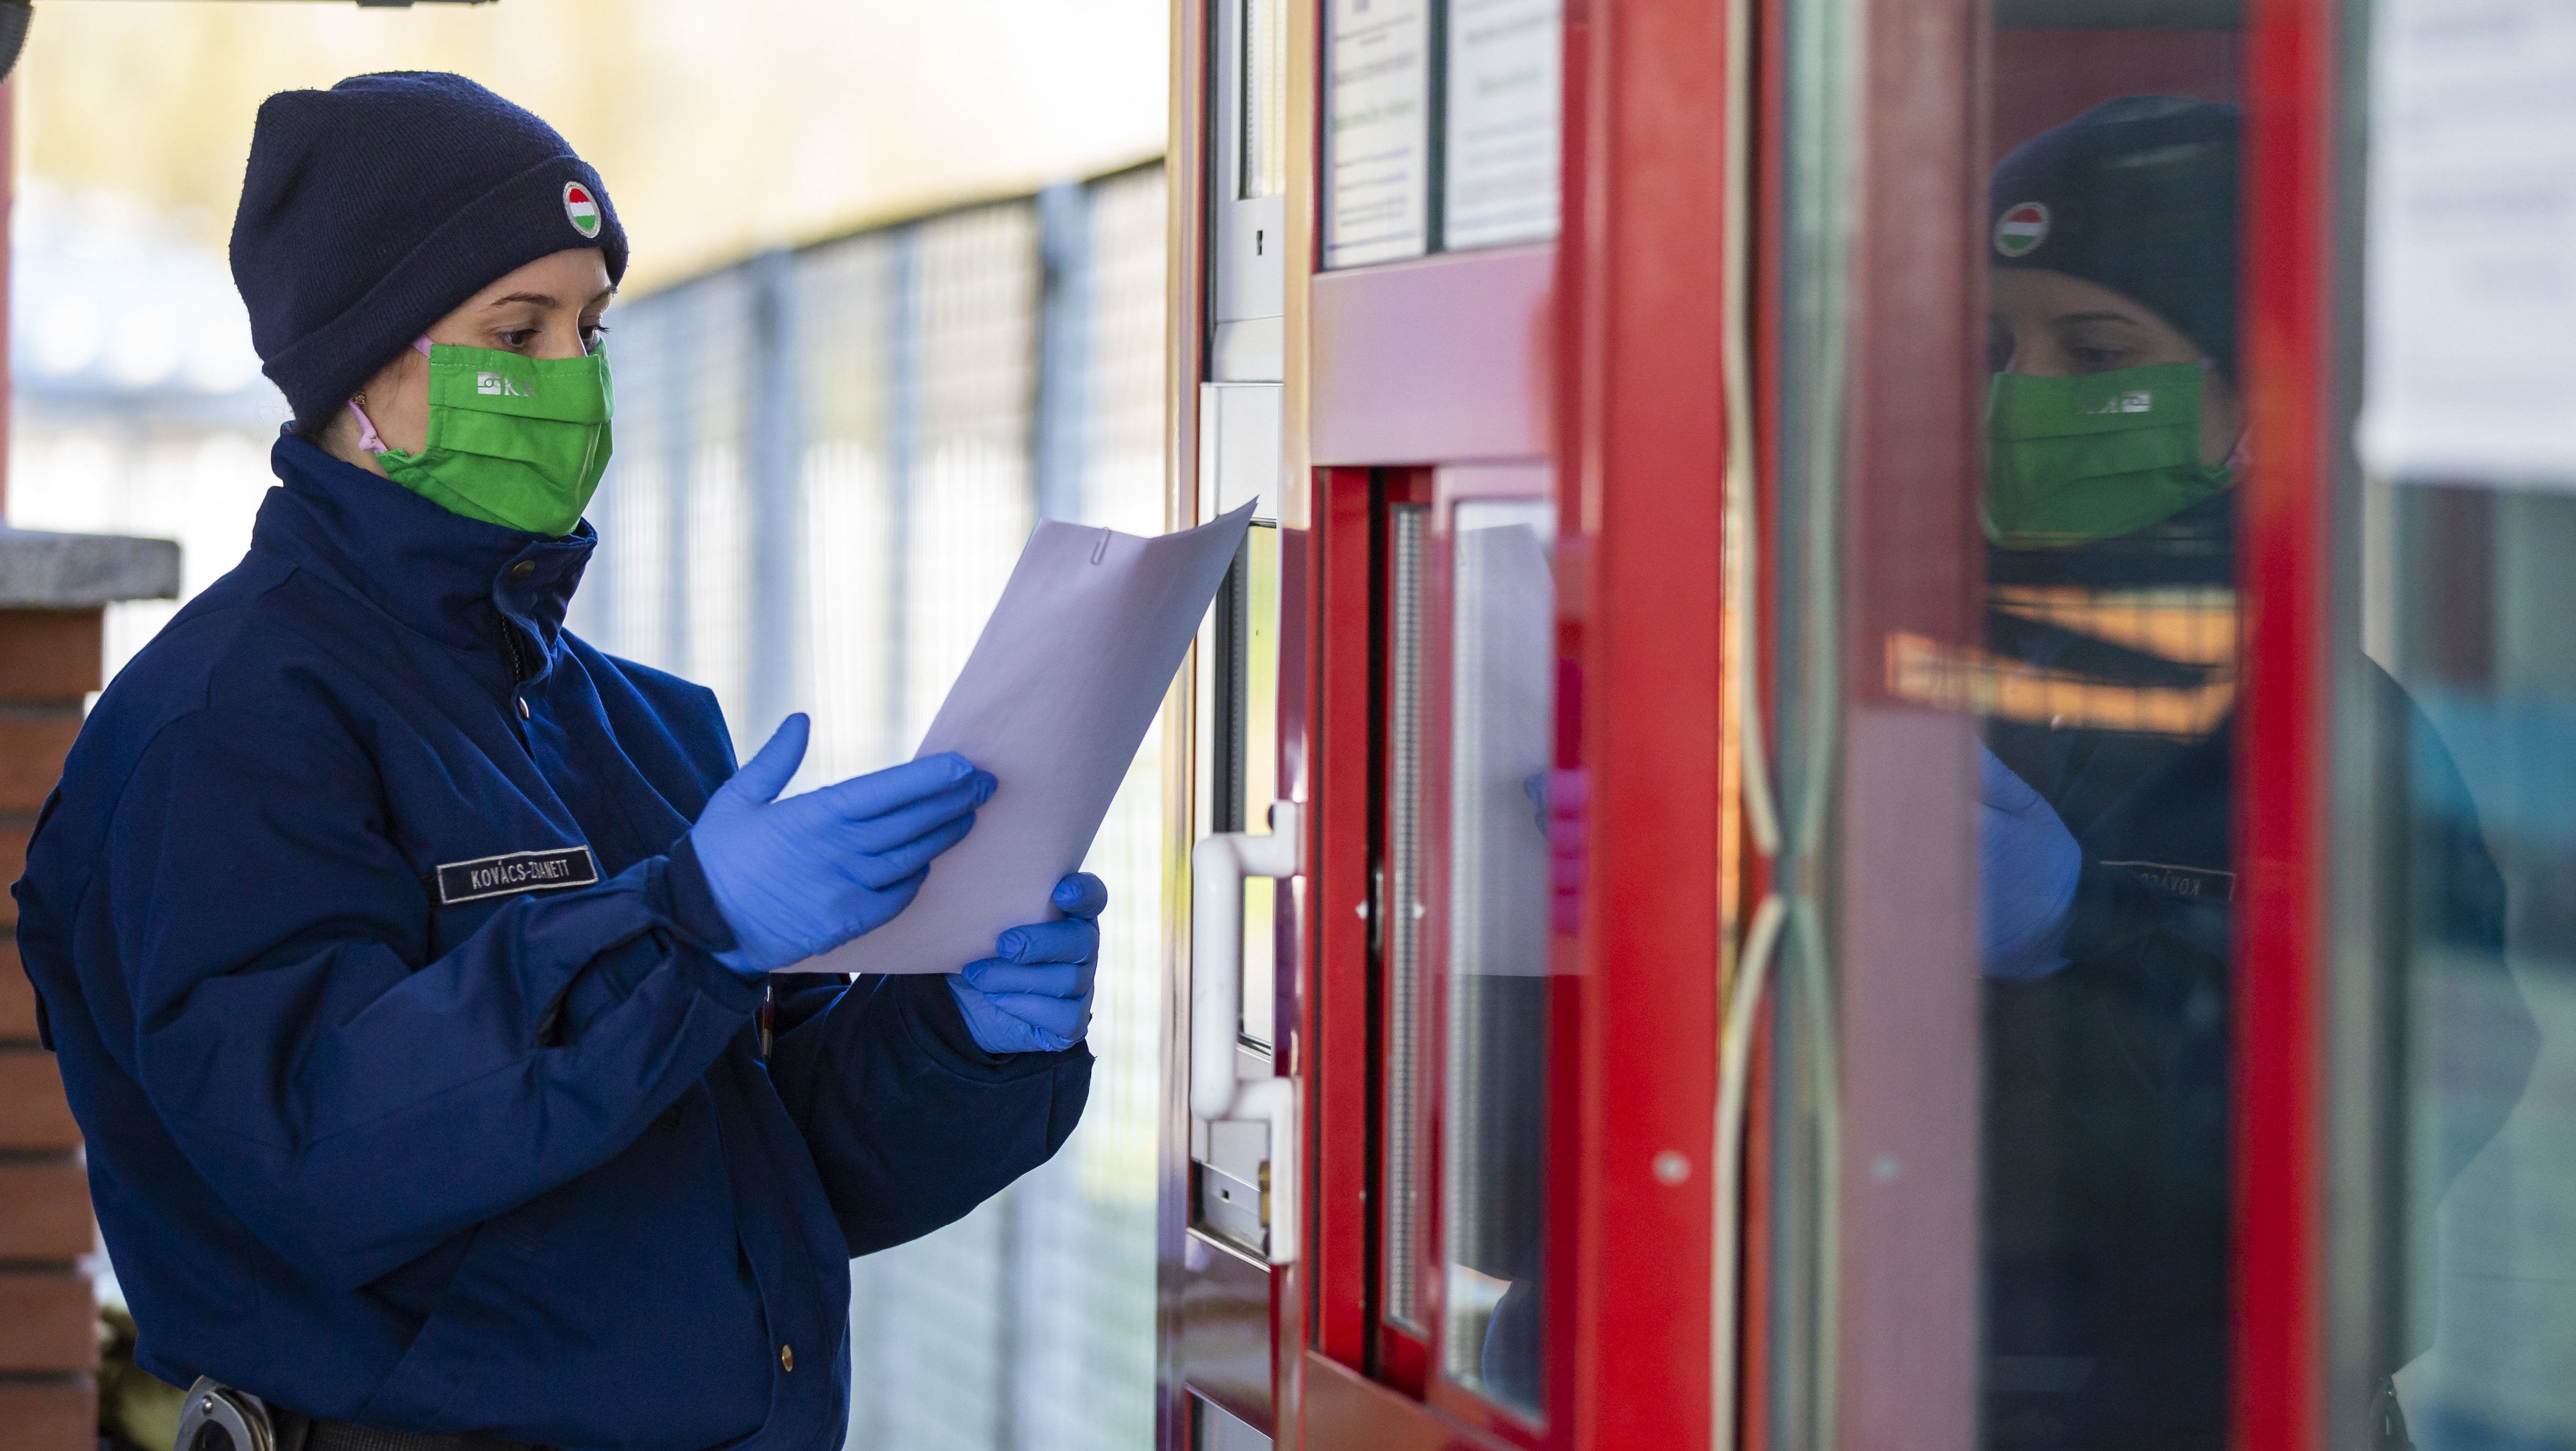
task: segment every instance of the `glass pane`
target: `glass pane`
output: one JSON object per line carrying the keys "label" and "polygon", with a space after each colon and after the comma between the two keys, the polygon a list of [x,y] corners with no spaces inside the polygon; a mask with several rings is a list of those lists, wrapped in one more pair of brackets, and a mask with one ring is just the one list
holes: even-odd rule
{"label": "glass pane", "polygon": [[1444,954],[1446,1062],[1441,1189],[1446,1265],[1442,1338],[1448,1376],[1508,1405],[1535,1411],[1540,1394],[1540,1213],[1542,1202],[1549,882],[1548,803],[1553,732],[1554,604],[1549,559],[1552,507],[1542,501],[1460,502],[1450,543],[1446,656],[1445,877],[1439,934]]}
{"label": "glass pane", "polygon": [[[1241,625],[1242,659],[1239,674],[1241,741],[1237,794],[1244,830],[1265,831],[1268,806],[1278,799],[1278,704],[1280,577],[1280,535],[1276,525],[1258,524],[1248,532],[1242,563],[1244,612]],[[1241,994],[1242,1036],[1266,1049],[1276,1041],[1276,966],[1275,879],[1248,876],[1245,881],[1243,976]]]}
{"label": "glass pane", "polygon": [[2396,626],[2368,644],[2389,670],[2361,661],[2383,768],[2381,822],[2372,850],[2383,864],[2402,1034],[2396,1051],[2392,1264],[2381,1292],[2391,1312],[2385,1347],[2397,1403],[2419,1447],[2559,1447],[2576,1443],[2576,1409],[2565,1380],[2576,1355],[2576,1173],[2576,1091],[2566,1070],[2576,931],[2568,885],[2576,875],[2576,661],[2566,624],[2576,591],[2562,546],[2576,546],[2576,499],[2557,493],[2469,485],[2399,485],[2376,512]]}
{"label": "glass pane", "polygon": [[[1278,796],[1278,638],[1280,535],[1274,524],[1255,523],[1220,588],[1214,608],[1217,639],[1214,732],[1214,830],[1264,832],[1269,809]],[[1276,1003],[1275,882],[1255,877],[1246,879],[1239,1031],[1241,1039],[1266,1050],[1274,1043]]]}
{"label": "glass pane", "polygon": [[2236,483],[2248,453],[2237,337],[2238,34],[2198,0],[2117,6],[2115,25],[2073,29],[2101,6],[2022,4],[1994,38],[1991,170],[1981,238],[1989,330],[1985,430],[1983,645],[1965,658],[1908,660],[1983,717],[1978,783],[1984,1031],[1982,1441],[1992,1447],[2218,1447],[2226,1441],[2229,1371],[2229,1004],[2234,932],[2234,714],[2240,682],[2235,581]]}
{"label": "glass pane", "polygon": [[1288,0],[1243,0],[1243,49],[1242,144],[1240,197],[1245,200],[1284,193],[1288,135],[1287,79]]}
{"label": "glass pane", "polygon": [[2576,21],[2561,4],[2455,6],[2381,0],[2373,24],[2363,440],[2378,478],[2362,487],[2360,656],[2344,655],[2347,751],[2377,809],[2375,831],[2346,845],[2377,910],[2375,953],[2351,953],[2347,982],[2376,982],[2397,1026],[2371,1079],[2386,1086],[2379,1367],[2396,1367],[2376,1415],[2426,1450],[2576,1446],[2576,1038],[2576,613],[2576,452],[2569,448],[2571,283],[2564,176],[2576,148]]}
{"label": "glass pane", "polygon": [[[1763,1275],[1748,1302],[1768,1338],[1758,1428],[1771,1446],[1835,1444],[1855,1408],[1906,1404],[1921,1445],[2019,1451],[2177,1451],[2226,1445],[2230,1384],[2230,1011],[2235,931],[2236,484],[2248,455],[2237,325],[2238,7],[2199,0],[2016,0],[1991,6],[1990,52],[1958,66],[1956,114],[1984,120],[1960,136],[1873,91],[1857,69],[1880,46],[1914,44],[1869,5],[1820,0],[1786,12],[1780,200],[1759,223],[1778,228],[1777,525],[1763,573],[1774,616],[1770,775],[1778,794],[1773,1013],[1750,1122],[1771,1140],[1753,1166]],[[1948,167],[1961,150],[1988,178],[1981,198],[1933,223],[1906,180]],[[1983,327],[1987,354],[1952,374],[1935,359],[1973,355],[1943,329]]]}

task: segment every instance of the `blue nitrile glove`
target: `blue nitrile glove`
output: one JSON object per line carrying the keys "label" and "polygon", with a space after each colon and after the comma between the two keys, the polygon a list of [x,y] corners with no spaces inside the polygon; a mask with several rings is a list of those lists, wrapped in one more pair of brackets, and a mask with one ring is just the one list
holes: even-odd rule
{"label": "blue nitrile glove", "polygon": [[804,756],[811,727],[806,714],[788,716],[767,744],[714,793],[689,835],[713,896],[738,944],[717,959],[746,978],[789,966],[881,926],[913,899],[933,858],[963,838],[995,786],[995,779],[955,754],[935,755],[778,801]]}
{"label": "blue nitrile glove", "polygon": [[1979,858],[1981,873],[1981,940],[1983,971],[1992,977],[2026,979],[2044,976],[2068,965],[2062,948],[2070,921],[2082,863],[2081,848],[2049,803],[1981,743]]}
{"label": "blue nitrile glove", "polygon": [[998,956],[976,962],[946,978],[974,1040],[985,1052],[998,1054],[1063,1050],[1082,1039],[1087,1030],[1099,954],[1096,918],[1108,902],[1105,884],[1086,872],[1062,878],[1051,895],[1052,904],[1065,915],[1061,920],[1012,928],[997,939]]}

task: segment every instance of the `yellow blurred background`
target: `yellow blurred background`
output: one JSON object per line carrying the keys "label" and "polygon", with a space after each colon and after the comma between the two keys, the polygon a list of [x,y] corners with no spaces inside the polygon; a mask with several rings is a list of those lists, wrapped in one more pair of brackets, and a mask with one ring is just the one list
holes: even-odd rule
{"label": "yellow blurred background", "polygon": [[1167,7],[1159,0],[527,0],[362,9],[343,0],[44,0],[18,70],[19,169],[76,191],[131,191],[220,247],[232,221],[257,102],[270,93],[377,69],[449,69],[467,74],[546,117],[604,176],[634,245],[628,291],[641,291],[772,244],[805,240],[944,203],[1022,190],[1157,155],[1164,146]]}

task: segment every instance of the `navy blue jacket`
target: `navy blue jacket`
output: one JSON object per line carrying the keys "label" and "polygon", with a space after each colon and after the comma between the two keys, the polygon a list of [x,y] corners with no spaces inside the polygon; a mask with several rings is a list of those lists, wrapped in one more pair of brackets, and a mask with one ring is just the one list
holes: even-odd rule
{"label": "navy blue jacket", "polygon": [[[1057,1150],[1079,1116],[1089,1081],[1088,1051],[994,1057],[976,1048],[939,976],[822,980],[780,999],[766,1062],[753,1024],[763,996],[709,956],[733,945],[684,834],[735,761],[708,691],[597,651],[560,627],[595,537],[544,538],[469,520],[287,436],[245,560],[186,607],[114,680],[89,717],[35,833],[19,895],[19,941],[87,1148],[97,1216],[138,1322],[143,1368],[182,1386],[202,1372],[305,1413],[418,1432],[478,1431],[570,1448],[838,1447],[848,1400],[848,1259],[948,1224]],[[548,851],[551,877],[513,891],[441,866]]]}
{"label": "navy blue jacket", "polygon": [[[1989,721],[1990,748],[2048,801],[2084,852],[2063,970],[2032,980],[1988,979],[1985,996],[1984,1409],[1990,1443],[2023,1451],[2155,1451],[2227,1445],[2231,1275],[2231,1024],[2237,927],[2235,659],[2169,658],[2151,643],[2181,639],[2200,648],[2236,639],[2233,495],[2224,495],[2145,532],[2087,547],[1989,555],[1995,584],[2051,592],[2128,625],[2128,643],[2043,617],[2029,600],[1990,613],[1987,639],[1994,656],[2049,672],[2067,717]],[[2409,1174],[2436,1196],[2498,1131],[2537,1051],[2537,1032],[2504,965],[2505,891],[2469,795],[2440,739],[2405,692],[2373,662],[2341,661],[2367,678],[2370,710],[2404,762],[2407,860],[2405,938],[2439,942],[2452,996],[2499,1007],[2472,1022],[2436,1010],[2415,1025],[2449,1060],[2489,1063],[2510,1088],[2500,1101],[2445,1103],[2416,1126],[2432,1129],[2432,1161]],[[2175,590],[2160,607],[2123,590]],[[2407,1209],[2429,1230],[2430,1200]]]}

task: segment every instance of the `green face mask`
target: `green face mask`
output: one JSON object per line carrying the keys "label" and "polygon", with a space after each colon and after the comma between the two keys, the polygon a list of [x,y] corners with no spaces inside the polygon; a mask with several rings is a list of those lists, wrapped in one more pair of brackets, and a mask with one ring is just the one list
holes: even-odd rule
{"label": "green face mask", "polygon": [[1982,522],[1989,538],[2008,550],[2062,547],[2113,538],[2146,528],[2228,488],[2230,469],[2201,463],[2201,365],[2178,364],[2117,370],[2078,377],[2043,377],[2004,373],[1993,376],[1988,411],[1988,480]]}
{"label": "green face mask", "polygon": [[[419,454],[384,449],[374,455],[389,478],[461,515],[527,532],[561,536],[576,527],[603,474],[611,452],[612,389],[607,359],[600,353],[559,360],[538,360],[503,351],[434,344],[429,351],[430,384],[427,435]],[[368,447],[377,446],[369,424]]]}

